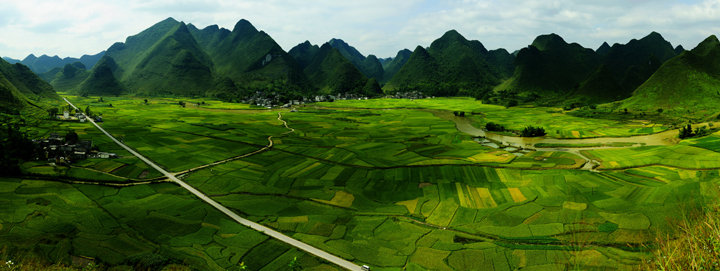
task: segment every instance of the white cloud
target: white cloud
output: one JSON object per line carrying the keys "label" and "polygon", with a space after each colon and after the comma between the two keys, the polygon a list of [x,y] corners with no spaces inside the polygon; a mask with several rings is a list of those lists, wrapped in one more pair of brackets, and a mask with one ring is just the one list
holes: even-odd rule
{"label": "white cloud", "polygon": [[672,43],[691,48],[708,36],[720,32],[720,0],[686,1],[658,0],[654,1],[636,0],[575,1],[571,0],[384,0],[350,1],[318,0],[314,1],[281,0],[132,0],[124,1],[102,0],[22,0],[0,0],[0,55],[21,58],[30,53],[69,56],[96,53],[168,17],[194,24],[200,28],[213,24],[231,29],[239,19],[244,18],[269,34],[286,50],[306,39],[318,44],[333,38],[342,38],[365,54],[375,54],[381,57],[394,56],[397,51],[404,48],[414,49],[416,45],[426,46],[449,29],[455,29],[470,39],[478,39],[490,49],[503,47],[511,51],[527,46],[538,35],[554,32],[561,35],[569,42],[577,42],[587,47],[597,48],[603,41],[625,43],[633,38],[639,38],[654,30],[660,33]]}

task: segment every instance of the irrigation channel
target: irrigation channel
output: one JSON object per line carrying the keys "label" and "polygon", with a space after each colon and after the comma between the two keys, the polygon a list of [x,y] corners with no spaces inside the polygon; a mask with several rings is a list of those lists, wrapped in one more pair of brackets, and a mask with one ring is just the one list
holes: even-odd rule
{"label": "irrigation channel", "polygon": [[[240,216],[226,207],[222,205],[188,184],[178,178],[173,174],[165,170],[150,160],[118,140],[100,126],[89,117],[85,116],[87,120],[117,144],[161,173],[169,179],[199,198],[239,223],[245,226],[260,232],[304,251],[346,269],[359,271],[366,270],[362,267],[351,262],[302,242],[258,223],[251,221]],[[77,110],[79,109],[63,96],[66,103]],[[280,113],[278,113],[278,119],[282,121]],[[288,124],[283,121],[286,128]],[[272,143],[270,136],[270,145]]]}

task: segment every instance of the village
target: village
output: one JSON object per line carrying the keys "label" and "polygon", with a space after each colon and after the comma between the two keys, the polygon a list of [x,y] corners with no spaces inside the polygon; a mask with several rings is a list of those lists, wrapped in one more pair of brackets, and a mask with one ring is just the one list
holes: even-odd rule
{"label": "village", "polygon": [[[252,95],[241,100],[239,102],[253,105],[270,109],[276,107],[288,108],[297,105],[302,105],[317,102],[332,102],[336,100],[367,100],[371,97],[365,95],[353,93],[341,93],[333,95],[318,95],[289,100],[286,102],[281,102],[284,100],[282,95],[276,92],[267,92],[257,91]],[[422,99],[427,97],[419,91],[409,91],[407,92],[399,92],[392,95],[387,95],[383,98],[398,99]]]}
{"label": "village", "polygon": [[[118,158],[118,154],[100,151],[97,146],[93,146],[92,140],[81,140],[75,131],[68,131],[65,136],[61,136],[56,133],[52,133],[47,137],[32,140],[35,150],[36,160],[45,160],[57,164],[69,164],[90,158],[96,158],[107,159]],[[87,121],[88,117],[77,109],[73,114],[66,108],[61,115],[54,114],[54,110],[50,112],[51,116],[60,121],[75,121],[83,123]],[[92,117],[95,122],[103,122],[102,116],[96,115]]]}

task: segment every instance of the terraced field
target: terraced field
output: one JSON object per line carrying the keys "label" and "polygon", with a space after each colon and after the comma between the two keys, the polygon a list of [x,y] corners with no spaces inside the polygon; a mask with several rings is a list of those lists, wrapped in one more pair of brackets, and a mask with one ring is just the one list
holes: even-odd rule
{"label": "terraced field", "polygon": [[[472,111],[475,123],[493,121],[517,128],[528,124],[562,128],[563,120],[569,123],[557,136],[571,130],[585,136],[601,130],[605,135],[626,136],[661,131],[665,126],[615,122],[571,117],[537,108],[500,108],[465,99],[339,101],[280,111],[292,133],[278,119],[278,110],[260,110],[243,105],[198,100],[182,108],[175,99],[151,99],[147,106],[141,98],[105,97],[102,104],[94,97],[69,97],[75,104],[103,114],[104,128],[170,171],[177,172],[245,154],[250,155],[181,175],[185,181],[239,214],[343,258],[381,270],[502,270],[631,269],[647,257],[657,235],[668,232],[673,221],[694,208],[717,202],[720,168],[716,135],[683,141],[676,145],[632,147],[625,144],[606,149],[589,149],[576,153],[560,151],[528,151],[521,153],[481,145],[457,129],[454,123],[427,110]],[[24,165],[28,172],[39,175],[36,180],[7,179],[0,182],[1,203],[14,207],[4,211],[0,235],[5,240],[16,240],[21,249],[38,242],[49,245],[40,252],[49,257],[87,256],[108,263],[137,264],[150,252],[205,270],[239,269],[242,262],[251,270],[284,270],[295,255],[305,269],[330,270],[337,268],[234,223],[175,186],[163,183],[119,187],[58,183],[63,180],[131,183],[158,177],[157,172],[142,174],[143,165],[110,145],[87,124],[51,122],[37,134],[72,128],[124,158],[113,160],[90,159],[67,169],[32,161]],[[599,161],[595,171],[581,170],[587,159]],[[273,136],[273,147],[255,153],[268,144],[268,136]],[[502,119],[513,114],[523,117]]]}

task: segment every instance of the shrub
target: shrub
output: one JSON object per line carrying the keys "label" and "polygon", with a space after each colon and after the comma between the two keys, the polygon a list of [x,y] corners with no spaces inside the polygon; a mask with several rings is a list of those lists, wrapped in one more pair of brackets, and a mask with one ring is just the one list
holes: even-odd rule
{"label": "shrub", "polygon": [[504,126],[502,125],[491,122],[488,122],[485,126],[486,130],[491,131],[502,132],[506,130]]}
{"label": "shrub", "polygon": [[527,126],[521,132],[521,136],[524,137],[537,137],[546,135],[545,129],[541,127]]}

